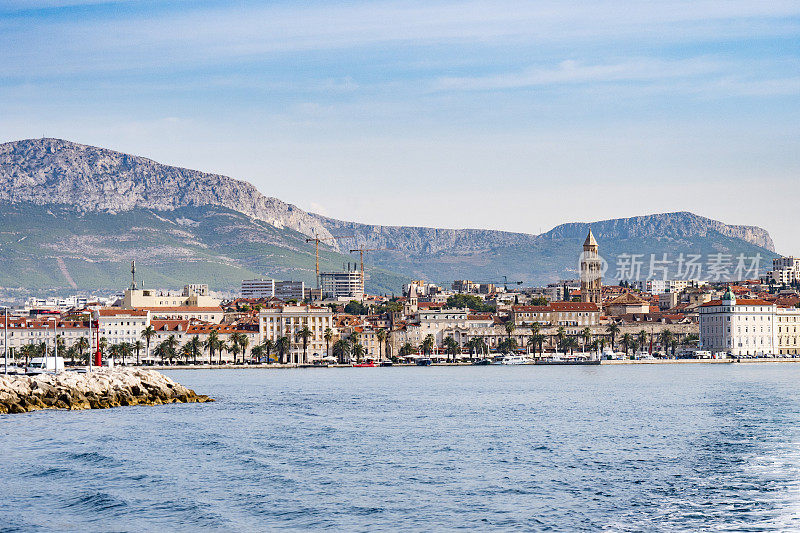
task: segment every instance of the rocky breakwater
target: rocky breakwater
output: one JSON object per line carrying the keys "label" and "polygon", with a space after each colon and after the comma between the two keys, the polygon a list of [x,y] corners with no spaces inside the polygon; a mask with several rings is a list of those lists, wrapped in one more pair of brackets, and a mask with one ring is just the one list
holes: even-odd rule
{"label": "rocky breakwater", "polygon": [[96,369],[89,373],[79,373],[71,371],[33,376],[0,375],[0,414],[28,412],[43,409],[66,409],[71,410],[94,409],[139,405],[158,405],[170,403],[201,403],[215,401],[207,396],[200,395],[154,370],[123,369]]}

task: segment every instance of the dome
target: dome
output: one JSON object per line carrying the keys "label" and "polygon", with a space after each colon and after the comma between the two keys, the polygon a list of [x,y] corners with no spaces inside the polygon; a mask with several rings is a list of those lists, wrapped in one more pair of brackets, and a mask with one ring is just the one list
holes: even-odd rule
{"label": "dome", "polygon": [[731,305],[735,305],[736,300],[734,295],[729,286],[722,298],[723,303],[728,302],[730,302]]}

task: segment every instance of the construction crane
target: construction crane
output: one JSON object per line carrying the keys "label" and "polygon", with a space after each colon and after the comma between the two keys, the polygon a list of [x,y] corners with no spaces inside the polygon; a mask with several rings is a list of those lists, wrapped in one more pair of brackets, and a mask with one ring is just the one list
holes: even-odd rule
{"label": "construction crane", "polygon": [[338,239],[353,238],[356,236],[352,235],[337,236],[325,237],[320,237],[316,236],[313,238],[306,238],[307,243],[311,242],[315,242],[315,264],[316,280],[317,290],[321,289],[320,277],[319,254],[319,245],[321,242],[334,241]]}
{"label": "construction crane", "polygon": [[364,252],[392,250],[397,249],[389,247],[385,248],[372,248],[372,249],[361,246],[361,247],[355,249],[351,249],[350,252],[351,253],[359,252],[360,256],[360,268],[362,284],[366,283],[365,282],[364,271],[364,267],[363,256]]}

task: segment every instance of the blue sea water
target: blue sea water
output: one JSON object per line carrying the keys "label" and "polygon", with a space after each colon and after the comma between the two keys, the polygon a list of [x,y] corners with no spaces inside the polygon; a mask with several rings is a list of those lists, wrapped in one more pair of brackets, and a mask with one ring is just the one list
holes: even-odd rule
{"label": "blue sea water", "polygon": [[444,367],[264,370],[194,370],[166,372],[176,380],[219,401],[212,403],[72,412],[54,411],[0,416],[0,531],[243,531],[328,529],[338,531],[537,530],[541,531],[800,530],[800,364],[649,365],[582,367]]}

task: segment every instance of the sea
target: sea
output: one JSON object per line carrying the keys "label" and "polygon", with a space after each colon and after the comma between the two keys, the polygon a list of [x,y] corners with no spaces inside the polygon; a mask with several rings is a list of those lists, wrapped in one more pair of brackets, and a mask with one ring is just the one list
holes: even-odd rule
{"label": "sea", "polygon": [[800,531],[800,363],[748,364],[605,365],[592,367],[518,366],[180,370],[164,372],[199,393],[216,397],[216,403],[129,407],[95,411],[43,411],[19,415],[0,415],[0,531],[356,531]]}

